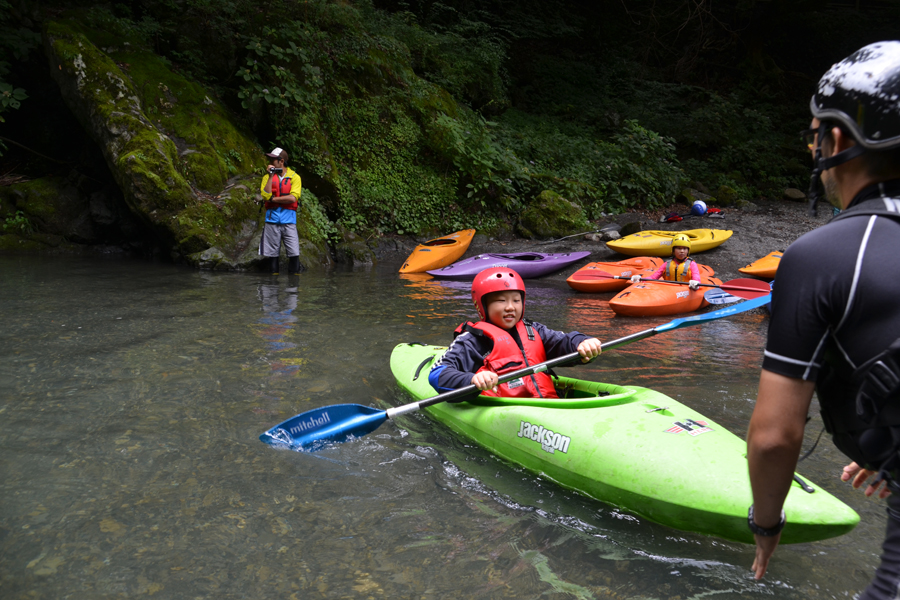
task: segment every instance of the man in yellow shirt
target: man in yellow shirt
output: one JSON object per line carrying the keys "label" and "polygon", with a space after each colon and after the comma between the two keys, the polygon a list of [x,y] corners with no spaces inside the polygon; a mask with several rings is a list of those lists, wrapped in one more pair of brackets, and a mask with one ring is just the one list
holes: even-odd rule
{"label": "man in yellow shirt", "polygon": [[265,227],[260,242],[259,255],[269,259],[269,268],[273,274],[278,274],[280,249],[283,242],[289,259],[289,274],[300,273],[299,242],[296,226],[296,216],[301,190],[301,177],[287,166],[288,153],[279,146],[265,155],[271,160],[261,182],[261,194],[265,203],[266,213]]}

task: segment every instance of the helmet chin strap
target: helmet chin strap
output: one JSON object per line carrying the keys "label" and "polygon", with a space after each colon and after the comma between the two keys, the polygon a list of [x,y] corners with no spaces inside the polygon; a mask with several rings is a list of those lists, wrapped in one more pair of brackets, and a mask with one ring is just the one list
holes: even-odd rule
{"label": "helmet chin strap", "polygon": [[810,178],[809,199],[809,215],[813,217],[817,216],[817,205],[823,190],[821,183],[821,176],[824,171],[854,159],[866,152],[865,148],[859,144],[855,145],[827,158],[822,157],[821,145],[824,135],[829,128],[828,124],[820,122],[817,134],[817,145],[815,149],[814,167]]}

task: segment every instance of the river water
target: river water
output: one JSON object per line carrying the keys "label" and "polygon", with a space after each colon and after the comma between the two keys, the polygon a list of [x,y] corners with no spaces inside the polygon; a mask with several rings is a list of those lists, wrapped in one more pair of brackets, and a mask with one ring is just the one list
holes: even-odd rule
{"label": "river water", "polygon": [[[131,260],[0,256],[0,597],[5,599],[60,598],[477,598],[848,598],[865,586],[876,567],[885,521],[883,501],[868,499],[837,479],[844,461],[826,438],[798,470],[860,512],[862,524],[841,539],[780,547],[763,583],[751,580],[752,547],[666,528],[544,481],[461,440],[423,414],[408,415],[362,438],[312,454],[273,449],[257,440],[261,432],[295,414],[328,404],[355,403],[386,408],[411,401],[397,389],[389,369],[390,350],[399,342],[449,343],[453,327],[471,315],[468,285],[396,274],[399,264],[300,276],[208,273]],[[689,405],[743,437],[752,410],[767,322],[766,312],[759,310],[667,333],[610,351],[590,365],[561,371],[577,377],[651,387]],[[580,330],[608,341],[668,321],[615,317],[605,304],[611,295],[579,294],[558,279],[530,281],[526,315],[558,330]],[[816,415],[807,429],[806,448],[813,444],[822,422]]]}

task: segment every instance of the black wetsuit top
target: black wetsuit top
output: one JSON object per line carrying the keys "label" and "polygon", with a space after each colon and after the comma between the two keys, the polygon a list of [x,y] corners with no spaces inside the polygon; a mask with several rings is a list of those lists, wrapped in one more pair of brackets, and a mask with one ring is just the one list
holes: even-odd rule
{"label": "black wetsuit top", "polygon": [[[881,352],[900,336],[900,179],[864,189],[843,214],[825,226],[803,235],[786,250],[780,262],[773,290],[772,313],[763,365],[763,369],[794,378],[817,380],[827,353],[836,352],[854,368]],[[880,209],[893,202],[896,198],[897,218],[877,215],[851,216],[857,211]]]}
{"label": "black wetsuit top", "polygon": [[[900,335],[900,195],[900,179],[864,189],[845,211],[825,226],[806,234],[793,243],[783,255],[774,284],[771,318],[763,368],[785,376],[816,381],[818,395],[829,430],[838,432],[834,437],[835,444],[851,457],[858,448],[848,432],[856,421],[855,390],[850,378],[854,369],[890,346]],[[893,485],[894,493],[888,500],[889,519],[880,564],[873,580],[859,600],[882,600],[896,597],[900,584],[900,489]],[[853,215],[877,210],[879,215]]]}

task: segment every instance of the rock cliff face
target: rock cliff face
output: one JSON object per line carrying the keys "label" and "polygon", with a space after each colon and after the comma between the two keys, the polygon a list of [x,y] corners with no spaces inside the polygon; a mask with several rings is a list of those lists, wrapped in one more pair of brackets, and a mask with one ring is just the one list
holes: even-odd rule
{"label": "rock cliff face", "polygon": [[[99,147],[131,213],[173,257],[205,269],[250,269],[258,259],[257,248],[262,229],[262,215],[255,203],[262,169],[266,163],[262,149],[237,127],[227,112],[203,87],[171,70],[163,59],[110,33],[89,30],[72,21],[52,21],[44,25],[44,48],[53,78],[59,86],[64,101]],[[305,240],[301,260],[307,268],[331,262],[324,239]],[[300,237],[305,238],[304,223],[323,218],[315,196],[304,192],[298,222]]]}

